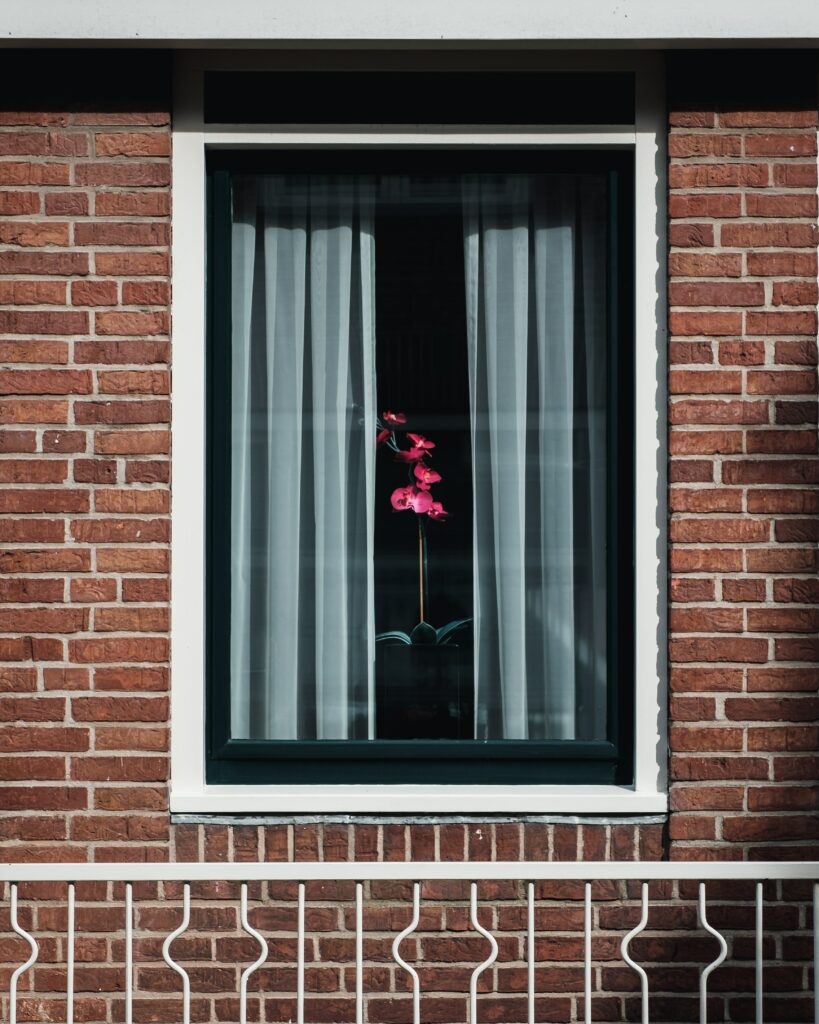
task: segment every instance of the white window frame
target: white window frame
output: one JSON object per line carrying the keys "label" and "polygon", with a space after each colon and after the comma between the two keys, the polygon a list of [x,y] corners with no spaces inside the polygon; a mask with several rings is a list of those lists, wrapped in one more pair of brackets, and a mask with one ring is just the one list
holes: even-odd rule
{"label": "white window frame", "polygon": [[[665,116],[662,57],[657,54],[578,53],[574,52],[425,55],[423,68],[462,66],[468,62],[537,70],[622,70],[635,72],[636,106],[634,126],[456,126],[348,126],[204,125],[203,88],[205,70],[315,67],[318,58],[325,67],[413,67],[410,56],[328,53],[307,63],[297,53],[178,53],[175,79],[172,180],[173,267],[172,494],[171,762],[170,809],[176,813],[309,814],[313,813],[536,814],[650,814],[667,810],[666,749],[666,617],[666,489]],[[635,785],[569,785],[207,785],[205,779],[205,552],[206,322],[205,154],[208,148],[245,149],[371,147],[485,147],[504,144],[528,147],[633,149],[635,156],[635,380],[635,498]]]}

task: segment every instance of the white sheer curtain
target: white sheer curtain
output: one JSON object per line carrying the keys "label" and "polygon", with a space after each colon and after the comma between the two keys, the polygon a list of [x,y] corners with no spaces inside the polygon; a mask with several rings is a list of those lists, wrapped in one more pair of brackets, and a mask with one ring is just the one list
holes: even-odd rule
{"label": "white sheer curtain", "polygon": [[473,551],[475,655],[476,739],[588,739],[605,737],[606,593],[605,540],[606,275],[605,182],[602,177],[567,175],[472,176],[464,181],[464,239],[474,494]]}
{"label": "white sheer curtain", "polygon": [[375,403],[374,330],[374,244],[372,188],[366,178],[236,176],[233,195],[232,424],[231,553],[231,734],[238,738],[291,739],[367,738],[373,736],[374,648],[373,544]]}

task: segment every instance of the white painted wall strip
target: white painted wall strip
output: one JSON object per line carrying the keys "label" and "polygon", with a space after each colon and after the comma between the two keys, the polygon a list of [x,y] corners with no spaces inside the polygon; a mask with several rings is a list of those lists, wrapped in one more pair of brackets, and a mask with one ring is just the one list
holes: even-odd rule
{"label": "white painted wall strip", "polygon": [[402,941],[417,928],[420,918],[420,883],[416,881],[413,885],[413,917],[409,924],[395,939],[392,946],[392,953],[396,963],[411,976],[413,987],[413,1024],[420,1024],[420,983],[418,974],[414,967],[405,961],[401,956],[399,951]]}
{"label": "white painted wall strip", "polygon": [[707,921],[706,902],[706,886],[701,881],[698,892],[698,918],[700,926],[719,941],[720,952],[716,958],[701,971],[700,980],[700,1024],[707,1024],[707,991],[708,977],[725,959],[727,955],[727,944],[725,938]]}
{"label": "white painted wall strip", "polygon": [[19,925],[17,911],[18,888],[16,883],[12,883],[10,894],[10,922],[13,931],[28,942],[31,952],[29,958],[12,973],[10,983],[9,1024],[16,1024],[17,1016],[17,988],[18,980],[22,974],[35,964],[38,956],[38,947],[33,937]]}
{"label": "white painted wall strip", "polygon": [[477,1007],[477,986],[480,975],[495,962],[498,954],[498,943],[492,934],[480,924],[477,911],[477,883],[472,882],[470,893],[470,912],[471,922],[474,928],[490,942],[490,955],[473,970],[470,981],[470,1024],[478,1024]]}
{"label": "white painted wall strip", "polygon": [[641,888],[642,911],[640,921],[623,939],[621,943],[621,954],[626,964],[634,970],[640,978],[641,988],[641,1024],[649,1024],[648,995],[648,979],[645,970],[630,957],[629,947],[633,938],[645,929],[648,919],[648,882],[643,882]]}
{"label": "white painted wall strip", "polygon": [[75,951],[74,947],[75,941],[75,884],[71,881],[68,885],[67,902],[67,940],[66,979],[66,1024],[73,1024],[74,1018],[74,957]]}
{"label": "white painted wall strip", "polygon": [[6,41],[126,42],[136,45],[186,45],[277,46],[343,44],[393,45],[428,44],[435,46],[497,42],[515,47],[591,44],[662,45],[669,43],[783,42],[795,45],[819,41],[819,12],[814,0],[792,0],[774,5],[746,0],[689,0],[684,4],[659,3],[655,0],[575,0],[571,3],[546,3],[541,0],[518,0],[504,5],[493,0],[348,0],[343,5],[334,0],[239,0],[197,0],[196,4],[161,0],[143,0],[137,3],[101,3],[97,0],[30,0],[23,4],[6,4],[3,32]]}
{"label": "white painted wall strip", "polygon": [[183,919],[178,928],[169,935],[163,943],[162,952],[163,958],[168,966],[172,968],[182,979],[183,991],[183,1024],[190,1024],[190,983],[188,974],[170,955],[170,948],[173,941],[187,929],[190,919],[190,884],[186,882],[183,889]]}
{"label": "white painted wall strip", "polygon": [[240,980],[240,1024],[247,1024],[247,986],[250,976],[267,960],[268,950],[268,943],[262,934],[250,925],[248,917],[248,883],[242,883],[241,892],[241,924],[244,931],[256,940],[260,948],[260,954],[256,961],[250,965],[242,972]]}
{"label": "white painted wall strip", "polygon": [[0,864],[0,882],[51,881],[228,881],[379,880],[473,880],[477,873],[484,880],[561,880],[586,881],[589,877],[601,880],[736,880],[757,881],[785,879],[819,881],[819,862],[681,862],[624,861],[580,862],[508,861],[482,862],[478,872],[475,863],[418,861],[398,862],[349,862],[285,863],[177,863],[13,864]]}

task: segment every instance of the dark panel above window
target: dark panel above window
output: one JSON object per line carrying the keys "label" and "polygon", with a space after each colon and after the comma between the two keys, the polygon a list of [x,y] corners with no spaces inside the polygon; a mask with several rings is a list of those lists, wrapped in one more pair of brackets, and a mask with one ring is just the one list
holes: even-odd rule
{"label": "dark panel above window", "polygon": [[468,124],[547,125],[632,124],[634,120],[634,77],[627,73],[533,72],[275,71],[271,72],[210,72],[205,75],[204,119],[206,123],[291,124]]}

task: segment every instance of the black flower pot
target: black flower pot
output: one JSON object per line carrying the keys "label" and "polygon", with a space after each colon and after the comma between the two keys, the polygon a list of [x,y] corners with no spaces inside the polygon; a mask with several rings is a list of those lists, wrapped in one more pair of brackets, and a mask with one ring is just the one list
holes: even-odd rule
{"label": "black flower pot", "polygon": [[471,710],[471,694],[463,676],[461,661],[463,649],[455,644],[437,645],[427,642],[413,631],[413,643],[380,643],[376,650],[376,734],[378,739],[402,740],[415,739],[449,739],[468,738],[472,735]]}

